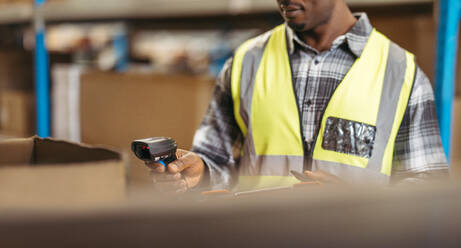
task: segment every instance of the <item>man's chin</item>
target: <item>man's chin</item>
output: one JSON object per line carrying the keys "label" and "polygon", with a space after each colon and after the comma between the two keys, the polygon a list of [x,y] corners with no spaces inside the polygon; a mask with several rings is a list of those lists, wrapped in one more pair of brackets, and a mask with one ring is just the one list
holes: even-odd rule
{"label": "man's chin", "polygon": [[287,23],[290,27],[291,28],[295,31],[298,32],[304,32],[306,27],[306,24],[304,23],[293,22],[287,21]]}

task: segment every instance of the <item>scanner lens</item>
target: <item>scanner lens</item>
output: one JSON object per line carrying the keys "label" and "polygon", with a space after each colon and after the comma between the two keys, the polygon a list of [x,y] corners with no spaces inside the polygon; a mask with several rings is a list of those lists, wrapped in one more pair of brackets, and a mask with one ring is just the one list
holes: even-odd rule
{"label": "scanner lens", "polygon": [[151,155],[150,154],[149,149],[146,149],[146,145],[138,144],[135,147],[135,155],[140,159],[145,160],[149,160],[151,159]]}

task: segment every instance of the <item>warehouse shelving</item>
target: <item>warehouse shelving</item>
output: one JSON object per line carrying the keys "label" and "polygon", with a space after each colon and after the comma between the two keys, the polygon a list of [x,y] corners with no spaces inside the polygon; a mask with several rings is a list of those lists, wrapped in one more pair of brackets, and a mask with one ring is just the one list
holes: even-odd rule
{"label": "warehouse shelving", "polygon": [[33,10],[32,6],[21,4],[3,4],[0,8],[0,24],[8,24],[21,23],[30,21],[33,15]]}
{"label": "warehouse shelving", "polygon": [[[48,21],[96,20],[101,19],[149,18],[162,18],[188,16],[219,15],[270,12],[278,10],[277,9],[275,0],[222,0],[218,1],[208,0],[133,0],[129,1],[119,0],[65,0],[61,1],[48,1],[43,8],[43,16]],[[0,24],[29,22],[33,18],[34,12],[34,6],[25,4],[7,4],[0,7]],[[434,0],[348,0],[347,2],[352,6],[375,6],[405,4],[430,4]]]}
{"label": "warehouse shelving", "polygon": [[[121,0],[61,0],[57,1],[50,0],[40,9],[40,14],[46,22],[84,21],[142,19],[194,17],[266,13],[275,13],[277,8],[275,0],[150,0],[133,0],[129,1]],[[444,96],[452,93],[445,89],[454,88],[445,82],[455,73],[445,72],[447,62],[443,63],[443,54],[447,54],[447,49],[443,50],[443,44],[439,42],[439,60],[437,83],[437,104],[439,116],[441,126],[445,149],[449,152],[449,142],[445,137],[451,133],[447,129],[451,120],[451,104],[446,103],[453,100]],[[26,24],[30,23],[38,13],[33,5],[21,4],[7,4],[0,7],[0,25],[15,24],[19,23]],[[404,5],[411,6],[419,4],[429,6],[433,4],[434,0],[346,0],[353,7],[363,7],[367,6],[374,7]],[[460,5],[458,0],[440,0],[442,5],[453,10],[453,3]],[[453,62],[449,62],[448,67],[453,67]],[[456,13],[461,12],[457,8]],[[440,34],[439,39],[444,37]],[[445,3],[450,1],[451,5]]]}
{"label": "warehouse shelving", "polygon": [[435,93],[436,99],[437,115],[441,132],[442,142],[447,158],[451,159],[451,149],[453,122],[453,104],[455,92],[456,69],[456,58],[459,35],[459,30],[461,18],[461,2],[458,0],[440,0],[439,15],[438,43],[437,52],[436,81]]}
{"label": "warehouse shelving", "polygon": [[[249,13],[255,12],[277,11],[276,0],[222,0],[218,1],[208,0],[178,0],[174,1],[168,0],[158,0],[154,1],[150,0],[122,1],[124,0],[101,0],[97,1],[91,0],[68,0],[64,2],[57,2],[48,4],[45,8],[45,16],[48,20],[71,19],[77,19],[88,18],[93,19],[139,17],[161,17],[193,15]],[[412,3],[431,3],[433,0],[348,0],[351,5],[372,5]]]}

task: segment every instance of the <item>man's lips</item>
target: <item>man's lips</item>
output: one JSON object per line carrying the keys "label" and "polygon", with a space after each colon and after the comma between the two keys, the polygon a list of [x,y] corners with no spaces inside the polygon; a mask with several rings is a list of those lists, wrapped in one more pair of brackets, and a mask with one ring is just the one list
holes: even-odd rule
{"label": "man's lips", "polygon": [[303,8],[302,7],[295,4],[291,4],[287,5],[282,4],[281,7],[282,10],[284,15],[288,18],[293,18],[297,15],[301,13]]}
{"label": "man's lips", "polygon": [[283,6],[282,4],[282,8],[283,10],[288,12],[291,11],[301,10],[301,7],[299,6],[293,5]]}

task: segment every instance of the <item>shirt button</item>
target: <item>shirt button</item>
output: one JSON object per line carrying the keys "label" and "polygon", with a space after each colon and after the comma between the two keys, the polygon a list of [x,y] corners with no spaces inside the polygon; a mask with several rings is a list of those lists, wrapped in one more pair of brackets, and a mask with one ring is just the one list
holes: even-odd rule
{"label": "shirt button", "polygon": [[317,65],[321,62],[317,59],[315,59],[314,62],[315,65]]}
{"label": "shirt button", "polygon": [[313,145],[312,142],[313,144],[313,140],[314,139],[310,138],[305,141],[305,146],[306,144],[307,149],[311,150],[311,149]]}
{"label": "shirt button", "polygon": [[312,102],[310,99],[308,100],[307,100],[306,104],[309,108],[311,106]]}

